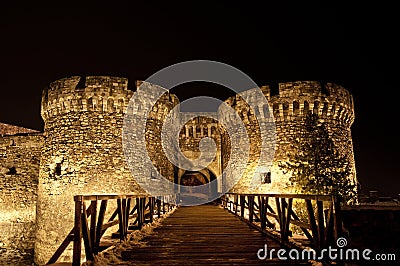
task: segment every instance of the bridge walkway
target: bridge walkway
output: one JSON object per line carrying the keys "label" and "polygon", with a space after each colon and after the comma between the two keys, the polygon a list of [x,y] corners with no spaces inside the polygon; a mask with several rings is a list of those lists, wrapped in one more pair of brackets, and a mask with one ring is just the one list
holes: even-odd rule
{"label": "bridge walkway", "polygon": [[[145,238],[142,245],[133,246],[122,252],[123,263],[117,265],[235,265],[311,265],[309,262],[288,260],[284,261],[277,258],[277,250],[281,248],[287,248],[271,238],[268,237],[241,220],[236,216],[219,206],[212,204],[206,204],[204,205],[179,207],[167,218],[162,221],[161,225],[155,228],[152,234]],[[263,248],[267,245],[269,251],[275,249],[271,260],[269,253],[266,260],[260,260],[257,255],[258,250]],[[263,251],[260,255],[264,255]]]}

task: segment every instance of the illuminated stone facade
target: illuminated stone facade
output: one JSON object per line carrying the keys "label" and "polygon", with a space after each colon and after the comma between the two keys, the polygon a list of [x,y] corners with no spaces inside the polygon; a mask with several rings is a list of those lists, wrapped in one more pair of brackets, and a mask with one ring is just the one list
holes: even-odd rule
{"label": "illuminated stone facade", "polygon": [[73,196],[79,194],[96,194],[127,193],[131,192],[144,193],[132,177],[124,162],[122,147],[121,131],[126,107],[133,92],[127,89],[127,79],[114,77],[88,77],[79,83],[81,77],[71,77],[53,82],[43,92],[41,114],[45,122],[44,131],[44,142],[39,174],[39,191],[37,207],[36,239],[35,248],[35,262],[44,263],[49,259],[63,239],[73,227],[74,204]]}
{"label": "illuminated stone facade", "polygon": [[289,177],[288,175],[284,175],[278,166],[278,162],[288,160],[287,154],[291,152],[290,144],[303,124],[306,113],[310,111],[318,115],[321,120],[326,122],[328,131],[330,136],[334,142],[335,148],[339,151],[341,155],[348,155],[350,165],[353,173],[348,178],[352,180],[354,184],[357,184],[356,173],[351,132],[351,126],[354,121],[354,104],[352,95],[343,87],[332,83],[321,84],[313,81],[304,81],[300,82],[279,83],[279,94],[275,95],[266,94],[266,96],[269,100],[275,120],[277,137],[276,140],[276,149],[271,177],[271,184],[262,185],[261,191],[294,192],[291,188],[286,187]]}
{"label": "illuminated stone facade", "polygon": [[[124,115],[133,92],[141,82],[133,83],[134,88],[128,88],[128,80],[124,78],[101,76],[90,76],[85,78],[72,77],[54,81],[43,91],[41,112],[45,125],[43,133],[27,132],[21,135],[11,132],[9,136],[0,137],[1,151],[1,205],[10,219],[2,222],[1,227],[9,226],[9,233],[1,234],[0,244],[9,249],[12,242],[26,250],[33,248],[33,230],[24,229],[27,224],[36,225],[35,261],[40,264],[46,263],[73,226],[73,195],[78,194],[109,193],[147,193],[139,186],[152,172],[148,169],[141,169],[142,176],[132,176],[125,162],[122,146],[122,131]],[[249,138],[249,156],[245,173],[232,190],[239,192],[291,192],[285,186],[289,177],[284,175],[276,164],[287,159],[291,140],[304,121],[305,113],[309,110],[319,114],[320,118],[327,122],[329,131],[333,139],[342,152],[349,153],[353,159],[353,147],[350,128],[354,120],[354,106],[351,94],[343,87],[333,84],[323,84],[305,81],[284,83],[279,84],[279,92],[273,95],[269,86],[260,87],[270,105],[260,105],[251,96],[251,91],[229,98],[224,102],[236,110],[244,124]],[[188,121],[180,131],[179,138],[179,145],[183,154],[192,159],[199,157],[198,145],[203,136],[214,139],[217,149],[215,158],[207,168],[198,172],[197,181],[208,182],[220,176],[230,160],[230,154],[243,147],[233,147],[225,128],[216,120],[205,115]],[[148,155],[161,174],[176,183],[183,184],[194,182],[193,173],[189,173],[170,163],[162,150],[160,133],[165,117],[180,101],[166,90],[164,94],[152,108],[145,126],[146,147],[137,148],[138,156]],[[266,137],[269,142],[276,142],[272,154],[268,154],[267,158],[273,158],[272,162],[260,160],[261,142],[260,124],[275,127]],[[31,240],[25,242],[23,247],[11,238],[19,238],[23,235]],[[256,187],[250,187],[255,175],[262,184]],[[352,160],[353,175],[349,177],[355,181],[355,164]],[[259,166],[265,166],[266,172],[255,172]],[[15,227],[17,218],[22,222],[20,227]],[[13,166],[16,170],[16,174],[9,174]],[[218,118],[224,118],[224,113],[218,112]],[[221,192],[223,184],[218,184],[217,190]],[[267,179],[262,175],[271,173]],[[148,94],[149,100],[154,96]]]}
{"label": "illuminated stone facade", "polygon": [[0,141],[0,265],[19,265],[19,263],[25,263],[29,265],[33,255],[33,250],[35,239],[35,230],[36,208],[37,193],[39,166],[43,139],[42,133],[27,129],[3,124],[0,123],[0,130],[1,134]]}
{"label": "illuminated stone facade", "polygon": [[[297,192],[288,185],[290,174],[284,174],[277,164],[288,160],[287,154],[293,152],[291,144],[304,124],[305,117],[308,111],[318,115],[320,120],[326,122],[329,134],[340,154],[348,156],[352,171],[349,177],[353,183],[357,185],[356,173],[351,132],[351,126],[354,121],[354,104],[352,95],[343,87],[332,83],[323,84],[313,81],[301,81],[295,82],[279,83],[277,92],[273,94],[269,86],[264,86],[260,88],[268,101],[268,105],[259,105],[255,102],[251,102],[251,90],[230,98],[224,101],[235,110],[245,124],[250,144],[250,155],[246,171],[231,191],[240,192],[283,193]],[[257,161],[260,157],[260,145],[261,139],[259,129],[262,123],[270,124],[270,127],[274,126],[276,130],[268,130],[266,136],[269,143],[275,142],[274,154],[266,158],[273,158],[272,164],[268,161]],[[200,141],[192,137],[194,130],[204,129],[210,126],[202,120],[193,120],[188,125],[188,133],[191,141]],[[218,124],[217,129],[221,137],[221,141],[217,141],[218,151],[223,150],[228,151],[230,146],[229,138],[221,133],[222,126]],[[268,177],[262,176],[256,177],[261,173],[254,172],[256,167],[261,165],[267,170],[263,174],[268,174]],[[228,152],[221,153],[224,168],[229,160]],[[254,183],[261,184],[252,188],[251,183],[254,177],[260,181]],[[249,106],[255,107],[253,111]],[[221,168],[215,172],[220,173]],[[183,130],[181,135],[185,136]],[[197,132],[198,136],[202,135]]]}

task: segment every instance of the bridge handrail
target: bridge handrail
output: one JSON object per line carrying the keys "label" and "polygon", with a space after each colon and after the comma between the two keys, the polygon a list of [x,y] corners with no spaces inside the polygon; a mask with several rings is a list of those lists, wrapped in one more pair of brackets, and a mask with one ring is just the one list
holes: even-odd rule
{"label": "bridge handrail", "polygon": [[[227,193],[221,197],[223,207],[266,234],[275,237],[279,236],[278,240],[284,243],[289,243],[289,238],[292,234],[289,228],[291,224],[299,227],[310,242],[313,249],[320,250],[336,242],[337,239],[343,235],[341,215],[341,205],[339,200],[336,196],[328,195],[292,194],[278,194],[272,193],[268,194],[258,193]],[[307,211],[308,221],[301,221],[293,208],[293,202],[294,198],[304,202]],[[279,226],[279,231],[269,219],[270,218],[275,219]],[[275,200],[275,207],[270,206],[270,198]]]}
{"label": "bridge handrail", "polygon": [[[74,222],[74,226],[70,232],[50,259],[46,265],[55,264],[71,242],[73,242],[73,257],[72,266],[81,266],[82,238],[84,243],[85,253],[87,260],[93,260],[95,255],[99,252],[100,241],[107,229],[115,225],[118,225],[119,240],[123,240],[127,238],[128,234],[129,220],[136,219],[133,223],[137,225],[137,229],[141,229],[145,223],[149,223],[153,222],[153,215],[157,215],[158,218],[172,209],[176,201],[176,195],[166,195],[152,196],[137,194],[111,194],[107,195],[78,195],[74,196],[75,207]],[[105,216],[107,209],[108,200],[117,200],[117,207],[112,213],[111,217],[105,222]],[[90,201],[90,205],[86,208],[86,201]],[[100,208],[98,208],[98,203],[100,203]]]}
{"label": "bridge handrail", "polygon": [[280,198],[285,198],[290,199],[288,198],[297,199],[305,199],[321,201],[328,201],[326,202],[334,201],[338,201],[338,200],[335,196],[331,195],[310,194],[288,194],[268,193],[237,193],[227,192],[229,193],[225,193],[225,195],[236,195],[261,196],[265,196],[273,198],[277,197]]}
{"label": "bridge handrail", "polygon": [[[149,197],[149,195],[147,194],[137,194],[131,193],[133,194],[98,194],[100,195],[85,194],[75,195],[74,197],[74,201],[81,201],[88,200],[86,201],[93,200],[102,200],[119,199],[138,198]],[[159,195],[156,197],[167,197],[172,195],[166,194],[164,195]]]}

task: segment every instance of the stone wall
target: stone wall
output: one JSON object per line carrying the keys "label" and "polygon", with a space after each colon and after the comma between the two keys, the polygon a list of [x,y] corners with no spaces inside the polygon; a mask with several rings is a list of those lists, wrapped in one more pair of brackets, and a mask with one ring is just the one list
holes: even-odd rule
{"label": "stone wall", "polygon": [[175,170],[174,166],[169,162],[163,149],[171,147],[169,143],[170,137],[165,144],[161,137],[161,132],[166,118],[169,113],[179,102],[175,95],[169,94],[167,89],[146,82],[138,81],[137,88],[130,101],[125,116],[125,121],[123,133],[125,159],[129,161],[130,169],[135,179],[145,191],[153,195],[161,195],[174,193],[173,186],[173,181]]}
{"label": "stone wall", "polygon": [[36,206],[40,156],[43,139],[42,133],[21,134],[5,136],[0,138],[0,240],[0,265],[31,265],[33,258],[33,252],[35,236],[35,228]]}
{"label": "stone wall", "polygon": [[[235,123],[232,124],[233,133],[231,136],[225,135],[223,137],[224,141],[223,146],[228,144],[232,146],[232,153],[239,153],[243,150],[249,147],[249,155],[246,168],[239,180],[231,190],[231,192],[243,193],[258,192],[263,180],[264,174],[270,172],[271,166],[275,151],[275,140],[276,136],[274,120],[271,114],[268,102],[269,96],[269,87],[263,86],[260,91],[258,88],[245,91],[237,95],[226,100],[227,105],[234,109],[244,124],[248,140],[247,144],[240,136]],[[232,118],[227,118],[225,112],[220,109],[219,116],[222,121],[232,121]],[[235,147],[231,143],[234,138],[239,138],[238,142],[241,144]],[[238,162],[232,162],[234,169]]]}
{"label": "stone wall", "polygon": [[26,128],[18,126],[2,123],[0,123],[0,136],[6,136],[19,134],[32,133],[38,133],[39,131]]}
{"label": "stone wall", "polygon": [[[352,95],[344,88],[338,85],[329,83],[323,84],[313,81],[279,83],[279,94],[271,96],[269,85],[260,88],[269,104],[259,105],[254,93],[250,90],[230,98],[225,101],[228,105],[233,107],[245,123],[250,142],[250,157],[246,171],[232,191],[239,192],[286,193],[295,192],[288,184],[290,174],[284,174],[277,164],[281,162],[288,160],[287,154],[293,152],[291,144],[304,123],[305,114],[310,111],[319,115],[320,119],[327,123],[329,133],[335,144],[335,148],[342,154],[347,154],[350,159],[352,174],[348,177],[355,183],[357,182],[352,139],[351,134],[351,126],[354,120],[354,105]],[[258,178],[255,168],[257,165],[263,169],[259,172],[271,172],[271,178],[269,183],[261,183],[257,188],[249,187],[250,183]],[[266,130],[266,141],[271,146],[262,148],[268,151],[264,159],[260,158],[260,125]],[[224,136],[224,143],[229,143],[229,136]],[[271,158],[273,158],[271,166]]]}
{"label": "stone wall", "polygon": [[[208,137],[214,140],[217,148],[214,158],[207,168],[216,177],[221,176],[223,168],[222,166],[221,149],[221,136],[225,131],[223,127],[218,122],[218,121],[208,116],[205,112],[204,116],[200,116],[189,120],[182,129],[179,136],[179,146],[183,154],[188,158],[192,160],[199,158],[201,154],[199,147],[201,139]],[[180,179],[184,172],[182,171],[177,175],[178,180],[177,183],[180,184]],[[183,112],[182,116],[183,118],[185,114]],[[230,147],[226,147],[227,151]],[[209,182],[212,180],[208,180]]]}
{"label": "stone wall", "polygon": [[174,165],[170,163],[168,159],[163,151],[163,144],[165,149],[169,147],[168,143],[163,143],[161,136],[163,127],[167,115],[175,106],[179,104],[179,100],[175,95],[165,91],[157,101],[149,113],[146,124],[145,133],[145,137],[146,149],[147,153],[158,172],[170,182],[174,182]]}
{"label": "stone wall", "polygon": [[[39,189],[36,224],[37,228],[35,248],[35,262],[39,264],[46,263],[73,227],[74,202],[72,197],[77,194],[146,193],[135,181],[125,162],[122,147],[122,131],[124,115],[129,100],[133,92],[127,89],[128,83],[126,78],[95,76],[87,76],[83,83],[78,76],[55,81],[43,92],[42,103],[42,116],[45,122],[44,131],[45,136],[40,165],[39,182]],[[71,252],[65,256],[62,260],[70,261]]]}
{"label": "stone wall", "polygon": [[[356,183],[356,176],[353,147],[351,132],[351,126],[354,120],[354,108],[353,99],[350,93],[343,87],[331,83],[323,84],[311,81],[279,83],[279,94],[270,97],[270,103],[272,107],[275,120],[277,136],[276,143],[277,146],[272,169],[272,181],[277,180],[284,185],[273,192],[297,192],[286,186],[289,179],[289,174],[284,174],[280,169],[278,165],[279,162],[288,160],[287,154],[294,152],[291,147],[293,138],[299,136],[297,134],[304,123],[304,119],[308,111],[318,114],[320,119],[326,123],[328,131],[335,145],[335,147],[342,155],[347,154],[350,160],[352,175],[348,177]],[[268,185],[264,185],[267,192],[269,190]]]}

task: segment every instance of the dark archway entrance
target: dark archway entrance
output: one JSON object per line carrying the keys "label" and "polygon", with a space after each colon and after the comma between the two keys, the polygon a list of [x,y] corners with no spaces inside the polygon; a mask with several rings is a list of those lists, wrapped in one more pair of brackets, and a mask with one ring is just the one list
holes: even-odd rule
{"label": "dark archway entrance", "polygon": [[205,171],[187,171],[177,180],[180,186],[180,197],[200,198],[206,200],[213,197],[213,196],[217,191],[217,181],[213,182],[216,178],[214,174],[210,170]]}
{"label": "dark archway entrance", "polygon": [[197,172],[186,172],[181,178],[181,180],[180,185],[189,186],[197,186],[204,185],[208,183],[209,183],[207,177],[202,174],[203,173]]}

